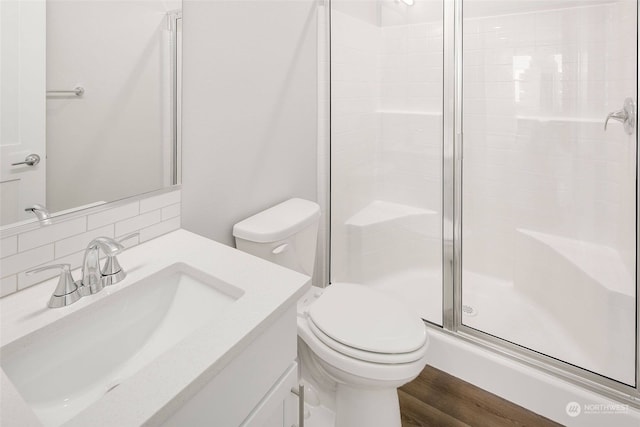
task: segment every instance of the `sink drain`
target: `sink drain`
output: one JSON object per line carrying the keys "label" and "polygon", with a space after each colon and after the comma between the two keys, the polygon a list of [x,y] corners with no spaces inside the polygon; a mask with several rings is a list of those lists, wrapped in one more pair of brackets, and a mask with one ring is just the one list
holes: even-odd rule
{"label": "sink drain", "polygon": [[464,304],[462,306],[462,311],[465,316],[469,316],[470,317],[475,316],[477,315],[477,311],[473,306]]}

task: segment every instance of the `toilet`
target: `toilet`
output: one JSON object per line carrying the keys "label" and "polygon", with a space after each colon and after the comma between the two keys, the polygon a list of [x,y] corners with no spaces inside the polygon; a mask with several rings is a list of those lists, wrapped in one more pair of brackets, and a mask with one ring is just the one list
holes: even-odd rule
{"label": "toilet", "polygon": [[[397,388],[417,377],[425,366],[428,335],[422,319],[391,295],[361,284],[351,283],[334,283],[326,288],[312,287],[298,302],[297,328],[298,332],[298,351],[304,380],[313,385],[322,404],[335,412],[335,427],[397,427],[401,425]],[[320,208],[315,202],[295,198],[286,201],[235,224],[233,232],[238,249],[311,276],[314,268]]]}

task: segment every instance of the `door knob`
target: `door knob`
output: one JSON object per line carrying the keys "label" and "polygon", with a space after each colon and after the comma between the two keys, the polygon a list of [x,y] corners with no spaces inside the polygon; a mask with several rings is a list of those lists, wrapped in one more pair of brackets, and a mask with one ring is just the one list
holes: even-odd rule
{"label": "door knob", "polygon": [[26,157],[24,161],[10,164],[13,166],[22,165],[34,166],[36,165],[40,162],[41,158],[38,154],[31,154]]}

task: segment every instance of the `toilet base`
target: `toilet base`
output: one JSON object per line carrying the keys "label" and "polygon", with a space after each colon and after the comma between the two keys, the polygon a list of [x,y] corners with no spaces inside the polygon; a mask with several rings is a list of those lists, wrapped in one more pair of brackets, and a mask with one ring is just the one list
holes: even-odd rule
{"label": "toilet base", "polygon": [[322,405],[315,406],[305,403],[305,426],[312,427],[343,427],[347,426],[400,427],[401,423],[397,394],[394,390],[378,390],[382,393],[374,393],[378,396],[371,396],[371,400],[363,400],[362,390],[358,389],[347,390],[343,389],[341,395],[344,399],[340,405],[340,417],[336,415],[335,409],[330,409]]}
{"label": "toilet base", "polygon": [[305,403],[305,427],[335,427],[335,412],[321,405],[319,406],[313,406]]}
{"label": "toilet base", "polygon": [[[313,389],[315,398],[311,398],[306,402],[317,407],[323,407],[335,414],[335,424],[331,427],[401,427],[401,420],[397,388],[413,380],[427,364],[425,358],[413,363],[410,369],[405,366],[401,367],[400,375],[390,375],[391,379],[384,380],[358,376],[341,370],[316,355],[302,337],[298,336],[298,353],[302,379],[305,384]],[[398,366],[390,365],[389,369],[398,374]],[[311,426],[321,426],[315,423],[325,416],[311,422]],[[301,326],[299,322],[299,335]]]}
{"label": "toilet base", "polygon": [[356,426],[379,427],[401,427],[401,421],[397,389],[393,388],[369,389],[353,387],[343,384],[338,384],[336,392],[336,414],[335,427],[351,427]]}
{"label": "toilet base", "polygon": [[351,427],[356,426],[379,427],[400,427],[400,405],[398,402],[398,393],[396,389],[367,389],[352,387],[339,383],[336,392],[336,427]]}

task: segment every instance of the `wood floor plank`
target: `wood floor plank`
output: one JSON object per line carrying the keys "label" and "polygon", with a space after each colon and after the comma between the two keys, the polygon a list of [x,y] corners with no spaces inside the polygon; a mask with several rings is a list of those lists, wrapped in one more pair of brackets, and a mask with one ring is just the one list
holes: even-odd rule
{"label": "wood floor plank", "polygon": [[479,427],[522,426],[558,426],[559,424],[488,392],[482,389],[439,370],[428,366],[418,378],[402,387],[400,391],[466,424]]}
{"label": "wood floor plank", "polygon": [[401,415],[402,427],[429,427],[433,426],[444,427],[469,427],[469,425],[464,423],[449,415],[431,406],[400,390],[398,392],[401,411]]}

